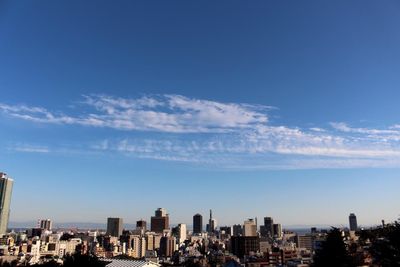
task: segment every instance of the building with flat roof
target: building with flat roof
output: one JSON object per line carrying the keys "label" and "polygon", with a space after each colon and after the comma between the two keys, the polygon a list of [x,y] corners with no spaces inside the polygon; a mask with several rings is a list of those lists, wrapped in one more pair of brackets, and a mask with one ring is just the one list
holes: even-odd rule
{"label": "building with flat roof", "polygon": [[203,232],[203,218],[201,214],[195,214],[193,217],[193,233],[195,234],[199,234]]}
{"label": "building with flat roof", "polygon": [[52,221],[49,219],[44,219],[40,220],[40,229],[48,231],[51,231],[52,229]]}
{"label": "building with flat roof", "polygon": [[107,230],[106,234],[115,237],[119,237],[122,235],[123,227],[123,219],[121,218],[108,218],[107,221]]}
{"label": "building with flat roof", "polygon": [[355,214],[353,213],[352,212],[349,216],[349,223],[350,231],[356,231],[358,229],[357,218]]}
{"label": "building with flat roof", "polygon": [[257,236],[257,227],[256,223],[253,219],[249,219],[245,221],[244,220],[243,229],[243,236]]}
{"label": "building with flat roof", "polygon": [[7,233],[8,223],[9,223],[10,209],[12,191],[13,187],[13,183],[14,181],[9,176],[4,173],[0,172],[0,235],[3,235]]}
{"label": "building with flat roof", "polygon": [[155,216],[152,216],[151,219],[151,231],[154,232],[159,233],[163,233],[165,229],[166,230],[169,229],[169,215],[168,215],[166,210],[162,208],[158,208],[155,212]]}
{"label": "building with flat roof", "polygon": [[250,255],[251,252],[257,253],[260,249],[260,240],[258,236],[232,236],[231,239],[230,247],[231,249],[231,253],[240,258],[242,258],[246,255]]}

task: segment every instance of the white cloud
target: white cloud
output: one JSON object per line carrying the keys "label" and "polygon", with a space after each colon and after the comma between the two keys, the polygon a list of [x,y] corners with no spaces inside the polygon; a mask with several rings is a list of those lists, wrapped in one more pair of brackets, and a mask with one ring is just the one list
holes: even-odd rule
{"label": "white cloud", "polygon": [[331,123],[330,123],[333,128],[340,131],[350,133],[369,134],[375,135],[394,134],[400,134],[400,130],[393,130],[398,128],[391,126],[390,129],[381,129],[361,128],[357,128],[349,127],[346,123],[340,122],[333,122]]}
{"label": "white cloud", "polygon": [[[396,125],[382,129],[352,127],[342,122],[334,122],[329,129],[316,127],[304,129],[282,125],[270,125],[267,113],[272,107],[239,103],[223,103],[214,101],[188,98],[180,95],[165,95],[145,96],[134,99],[121,98],[104,95],[90,95],[85,97],[75,109],[75,115],[49,111],[42,107],[32,107],[25,105],[12,105],[0,104],[0,111],[10,116],[39,123],[78,125],[89,127],[105,127],[132,132],[133,138],[115,139],[105,140],[91,146],[92,151],[114,151],[139,158],[211,164],[222,167],[239,166],[246,168],[251,166],[255,168],[331,168],[368,167],[393,167],[400,162],[400,127]],[[36,147],[23,146],[13,148],[17,151],[46,153],[50,151],[45,147]],[[134,134],[138,131],[147,131],[149,136],[145,138]]]}
{"label": "white cloud", "polygon": [[136,99],[129,99],[119,98],[103,95],[86,95],[81,103],[91,108],[93,112],[81,114],[77,116],[72,116],[51,112],[44,108],[34,107],[30,107],[23,105],[11,105],[0,104],[0,110],[9,115],[18,118],[35,122],[63,124],[74,124],[98,127],[106,127],[123,130],[155,131],[177,133],[206,133],[235,131],[233,130],[253,127],[256,124],[268,122],[268,116],[264,111],[270,107],[257,105],[226,103],[204,100],[193,99],[178,95],[146,96]]}
{"label": "white cloud", "polygon": [[10,150],[18,152],[37,153],[49,153],[50,151],[51,150],[47,147],[43,146],[38,146],[27,144],[17,144],[8,148]]}
{"label": "white cloud", "polygon": [[309,128],[311,131],[320,132],[325,132],[326,130],[321,128],[315,127]]}

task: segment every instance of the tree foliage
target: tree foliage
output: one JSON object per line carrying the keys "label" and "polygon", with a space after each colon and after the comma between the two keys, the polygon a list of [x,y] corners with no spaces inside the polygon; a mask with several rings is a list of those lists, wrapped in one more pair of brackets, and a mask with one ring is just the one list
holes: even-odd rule
{"label": "tree foliage", "polygon": [[314,262],[313,267],[350,267],[354,266],[345,244],[340,230],[336,228],[332,228],[328,234],[326,240],[323,244],[321,249],[317,251],[314,258]]}
{"label": "tree foliage", "polygon": [[400,225],[397,221],[393,225],[389,225],[381,229],[379,229],[379,233],[375,235],[375,237],[372,242],[372,247],[371,245],[370,251],[373,257],[375,264],[383,267],[400,266]]}

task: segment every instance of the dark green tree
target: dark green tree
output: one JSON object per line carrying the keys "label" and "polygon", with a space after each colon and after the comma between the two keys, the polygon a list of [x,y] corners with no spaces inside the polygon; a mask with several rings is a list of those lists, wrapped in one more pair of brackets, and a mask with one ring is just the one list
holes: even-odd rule
{"label": "dark green tree", "polygon": [[315,253],[313,267],[353,267],[352,259],[349,255],[346,245],[343,240],[343,238],[340,230],[336,228],[332,228],[328,234],[326,241],[322,244],[322,248]]}
{"label": "dark green tree", "polygon": [[37,267],[35,266],[46,267],[58,267],[61,265],[54,261],[50,261],[45,263],[32,265],[32,266]]}
{"label": "dark green tree", "polygon": [[92,255],[88,255],[84,254],[76,253],[65,258],[63,266],[66,267],[102,267],[106,265],[108,263],[102,262],[96,257]]}
{"label": "dark green tree", "polygon": [[6,261],[3,262],[3,260],[0,260],[0,267],[13,267],[17,266],[17,261],[8,262]]}
{"label": "dark green tree", "polygon": [[393,225],[389,225],[381,229],[379,234],[377,238],[373,240],[373,242],[370,251],[374,259],[375,264],[379,265],[383,267],[400,266],[400,226],[399,222],[395,222]]}

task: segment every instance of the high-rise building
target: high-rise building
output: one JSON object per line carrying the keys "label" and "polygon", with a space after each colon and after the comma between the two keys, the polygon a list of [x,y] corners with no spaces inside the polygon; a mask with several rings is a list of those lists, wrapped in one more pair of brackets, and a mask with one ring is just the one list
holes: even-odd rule
{"label": "high-rise building", "polygon": [[4,173],[0,172],[0,235],[4,235],[7,231],[10,213],[10,207],[11,199],[13,184],[13,180]]}
{"label": "high-rise building", "polygon": [[231,236],[233,234],[233,230],[232,226],[221,226],[220,228],[220,232],[222,232],[227,235]]}
{"label": "high-rise building", "polygon": [[210,232],[215,232],[216,228],[217,230],[218,222],[217,224],[217,219],[213,218],[212,218],[210,222]]}
{"label": "high-rise building", "polygon": [[187,238],[187,229],[186,224],[178,224],[177,229],[178,227],[177,231],[178,229],[177,240],[178,244],[180,244],[184,242]]}
{"label": "high-rise building", "polygon": [[176,241],[175,237],[167,236],[162,236],[160,242],[160,246],[159,250],[161,258],[162,257],[171,257],[175,251],[176,247]]}
{"label": "high-rise building", "polygon": [[242,259],[245,255],[249,255],[251,251],[252,252],[258,252],[260,249],[260,240],[258,236],[232,236],[231,239],[231,245],[230,243],[231,253],[233,254]]}
{"label": "high-rise building", "polygon": [[241,236],[243,233],[242,225],[238,224],[234,225],[233,226],[233,234],[231,235],[236,236]]}
{"label": "high-rise building", "polygon": [[158,208],[155,212],[155,216],[158,217],[163,217],[167,216],[167,212],[166,209],[162,208]]}
{"label": "high-rise building", "polygon": [[41,220],[40,221],[40,229],[50,231],[52,230],[52,221],[49,219],[43,219]]}
{"label": "high-rise building", "polygon": [[146,231],[147,229],[147,222],[143,220],[140,220],[136,222],[136,229]]}
{"label": "high-rise building", "polygon": [[193,217],[193,232],[194,234],[198,234],[202,233],[203,229],[203,219],[201,214],[195,214]]}
{"label": "high-rise building", "polygon": [[256,222],[252,219],[248,219],[248,220],[244,222],[243,229],[243,236],[257,236],[257,227]]}
{"label": "high-rise building", "polygon": [[155,216],[152,216],[151,219],[151,231],[158,233],[162,233],[164,230],[169,229],[169,216],[164,208],[160,208],[155,211]]}
{"label": "high-rise building", "polygon": [[352,212],[349,216],[349,221],[350,231],[356,231],[358,229],[357,218],[355,214],[353,213]]}
{"label": "high-rise building", "polygon": [[153,232],[147,232],[146,234],[145,232],[145,236],[147,244],[147,250],[152,251],[157,250],[160,246],[161,235]]}
{"label": "high-rise building", "polygon": [[280,224],[273,224],[273,229],[274,237],[279,239],[282,238],[282,225]]}
{"label": "high-rise building", "polygon": [[273,224],[273,218],[271,217],[264,217],[264,229],[265,233],[263,233],[263,236],[273,237],[274,235],[273,226],[274,222]]}
{"label": "high-rise building", "polygon": [[207,225],[207,232],[212,233],[214,233],[217,227],[217,221],[216,219],[212,217],[212,210],[210,210],[210,214],[209,223]]}
{"label": "high-rise building", "polygon": [[124,242],[127,250],[127,254],[130,256],[136,258],[141,258],[145,256],[146,248],[147,246],[145,237],[138,235],[125,235],[127,236],[122,236],[120,240],[123,244]]}
{"label": "high-rise building", "polygon": [[107,230],[106,234],[114,237],[118,237],[122,235],[123,227],[123,219],[121,218],[108,218],[107,221]]}

